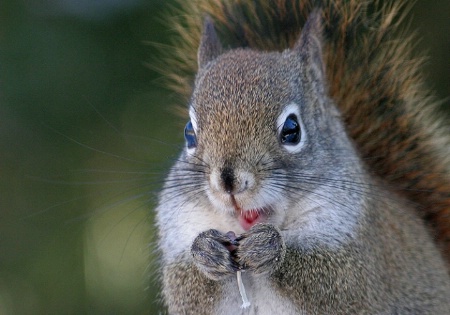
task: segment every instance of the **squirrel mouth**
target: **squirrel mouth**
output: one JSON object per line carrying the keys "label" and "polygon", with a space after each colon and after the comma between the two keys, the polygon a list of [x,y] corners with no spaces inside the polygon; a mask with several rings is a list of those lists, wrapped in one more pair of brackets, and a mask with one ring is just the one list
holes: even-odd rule
{"label": "squirrel mouth", "polygon": [[253,226],[264,221],[269,213],[269,208],[258,208],[246,210],[242,209],[237,202],[232,194],[231,199],[232,203],[238,216],[238,220],[243,229],[246,231],[250,230]]}
{"label": "squirrel mouth", "polygon": [[252,227],[258,223],[262,222],[263,221],[265,216],[264,209],[250,209],[252,210],[247,210],[239,212],[238,219],[240,224],[245,231],[248,231]]}

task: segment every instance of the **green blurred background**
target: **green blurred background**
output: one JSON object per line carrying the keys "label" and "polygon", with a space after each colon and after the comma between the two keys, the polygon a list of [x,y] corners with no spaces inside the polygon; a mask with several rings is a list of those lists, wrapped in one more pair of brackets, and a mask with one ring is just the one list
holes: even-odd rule
{"label": "green blurred background", "polygon": [[[175,115],[172,106],[177,98],[165,89],[160,75],[145,65],[157,63],[161,55],[153,43],[167,43],[171,32],[164,23],[171,1],[131,0],[1,0],[0,5],[0,278],[0,314],[158,314],[158,283],[153,243],[154,239],[153,211],[154,198],[164,175],[182,145],[182,120]],[[427,50],[430,57],[425,69],[431,84],[441,98],[449,97],[450,67],[450,2],[446,0],[427,1],[419,0],[413,8],[413,25],[422,39],[417,49]],[[448,99],[443,105],[444,110],[450,104]]]}

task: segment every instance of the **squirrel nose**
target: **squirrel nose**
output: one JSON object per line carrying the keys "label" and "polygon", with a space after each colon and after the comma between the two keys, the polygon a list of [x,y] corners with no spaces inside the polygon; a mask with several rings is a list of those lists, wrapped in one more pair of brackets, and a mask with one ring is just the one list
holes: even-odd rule
{"label": "squirrel nose", "polygon": [[212,172],[210,180],[211,187],[218,192],[222,191],[230,195],[235,195],[243,192],[254,187],[255,183],[255,179],[254,175],[250,172],[245,171],[241,170],[237,170],[229,166],[225,166],[219,170]]}
{"label": "squirrel nose", "polygon": [[221,172],[220,177],[224,189],[228,194],[232,194],[235,186],[235,178],[234,171],[232,168],[228,167],[224,167]]}

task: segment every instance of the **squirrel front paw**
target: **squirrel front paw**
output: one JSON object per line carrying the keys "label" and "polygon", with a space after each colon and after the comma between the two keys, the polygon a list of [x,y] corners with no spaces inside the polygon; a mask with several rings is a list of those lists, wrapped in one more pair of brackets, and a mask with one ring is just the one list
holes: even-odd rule
{"label": "squirrel front paw", "polygon": [[248,232],[243,234],[237,238],[239,245],[236,250],[235,254],[238,262],[242,269],[251,271],[257,274],[272,272],[277,269],[284,259],[286,249],[284,241],[278,229],[272,225],[266,224],[257,224],[251,228]]}
{"label": "squirrel front paw", "polygon": [[194,262],[198,269],[204,273],[208,277],[213,280],[220,280],[227,276],[234,275],[239,270],[239,266],[235,260],[233,255],[235,248],[235,240],[231,239],[227,234],[223,234],[216,230],[210,228],[210,230],[200,233],[195,239],[191,247],[191,252]]}

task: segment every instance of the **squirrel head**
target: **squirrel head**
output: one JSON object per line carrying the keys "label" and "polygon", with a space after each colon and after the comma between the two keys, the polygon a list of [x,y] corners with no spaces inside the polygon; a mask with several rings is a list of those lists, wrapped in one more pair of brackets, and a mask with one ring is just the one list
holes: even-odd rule
{"label": "squirrel head", "polygon": [[195,88],[191,99],[189,112],[190,118],[185,130],[186,146],[185,157],[191,165],[197,165],[204,170],[207,184],[205,190],[209,200],[217,210],[237,214],[244,230],[266,218],[281,224],[283,208],[289,207],[290,199],[301,199],[301,194],[315,190],[320,181],[310,180],[313,177],[327,176],[336,161],[340,140],[332,138],[333,134],[344,133],[335,107],[326,96],[325,72],[322,60],[321,25],[320,12],[314,11],[304,27],[299,39],[293,48],[282,52],[261,52],[248,49],[235,49],[224,53],[211,19],[206,18],[198,56],[199,69],[195,82]]}

